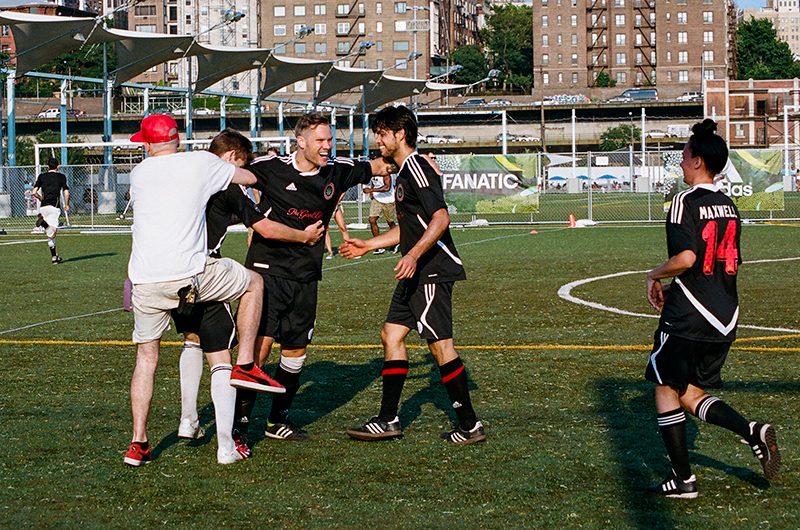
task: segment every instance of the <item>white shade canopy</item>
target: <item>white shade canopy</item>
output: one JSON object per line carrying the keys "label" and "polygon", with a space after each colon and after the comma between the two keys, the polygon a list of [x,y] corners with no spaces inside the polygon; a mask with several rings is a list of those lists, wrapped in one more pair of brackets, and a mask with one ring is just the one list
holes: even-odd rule
{"label": "white shade canopy", "polygon": [[0,11],[0,25],[9,25],[15,41],[17,73],[25,74],[63,54],[76,50],[85,45],[113,42],[118,38],[105,30],[97,18],[50,16],[4,11]]}

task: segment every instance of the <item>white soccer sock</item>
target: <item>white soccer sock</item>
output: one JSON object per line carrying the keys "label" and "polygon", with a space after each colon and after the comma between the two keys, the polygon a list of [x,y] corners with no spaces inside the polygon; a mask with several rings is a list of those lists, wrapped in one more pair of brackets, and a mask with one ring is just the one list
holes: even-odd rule
{"label": "white soccer sock", "polygon": [[279,365],[287,372],[296,374],[301,372],[305,361],[307,356],[305,355],[298,357],[288,357],[281,355]]}
{"label": "white soccer sock", "polygon": [[50,249],[55,248],[55,243],[53,238],[48,238],[47,243]]}
{"label": "white soccer sock", "polygon": [[197,404],[198,393],[203,371],[203,352],[199,344],[187,341],[185,341],[180,359],[181,407],[181,420],[186,419],[194,423],[198,419]]}
{"label": "white soccer sock", "polygon": [[230,454],[235,448],[232,436],[233,423],[236,401],[236,389],[230,385],[230,377],[232,369],[231,364],[221,363],[211,367],[211,395],[215,410],[216,423],[219,453]]}

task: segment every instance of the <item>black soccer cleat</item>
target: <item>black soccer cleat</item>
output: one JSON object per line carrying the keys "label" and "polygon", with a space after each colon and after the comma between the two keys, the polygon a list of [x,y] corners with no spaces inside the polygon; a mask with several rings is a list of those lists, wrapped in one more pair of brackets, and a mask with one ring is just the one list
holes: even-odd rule
{"label": "black soccer cleat", "polygon": [[698,497],[698,492],[696,484],[696,479],[695,475],[691,475],[687,480],[680,480],[672,469],[670,474],[661,484],[650,486],[646,489],[650,493],[656,495],[672,498],[692,499]]}
{"label": "black soccer cleat", "polygon": [[61,257],[57,255],[56,255],[52,257],[52,264],[59,264],[63,261]]}
{"label": "black soccer cleat", "polygon": [[268,422],[265,429],[264,435],[269,438],[281,440],[294,441],[305,441],[310,439],[311,437],[307,432],[295,426],[288,421],[284,423],[278,423],[272,424]]}
{"label": "black soccer cleat", "polygon": [[50,226],[49,225],[44,219],[42,214],[40,212],[37,217],[35,224],[36,227],[41,227],[45,229],[46,229]]}
{"label": "black soccer cleat", "polygon": [[768,480],[772,480],[778,476],[781,463],[781,456],[777,444],[777,438],[775,430],[770,424],[751,422],[750,425],[751,435],[749,444],[754,454],[759,460],[762,466],[765,476]]}
{"label": "black soccer cleat", "polygon": [[445,440],[454,444],[463,445],[484,441],[487,438],[482,424],[479,420],[471,430],[465,430],[459,427],[447,433],[443,433],[440,437]]}
{"label": "black soccer cleat", "polygon": [[399,418],[395,417],[392,421],[386,422],[376,416],[367,421],[363,426],[347,430],[346,432],[351,438],[368,441],[383,440],[395,438],[402,436],[402,429]]}

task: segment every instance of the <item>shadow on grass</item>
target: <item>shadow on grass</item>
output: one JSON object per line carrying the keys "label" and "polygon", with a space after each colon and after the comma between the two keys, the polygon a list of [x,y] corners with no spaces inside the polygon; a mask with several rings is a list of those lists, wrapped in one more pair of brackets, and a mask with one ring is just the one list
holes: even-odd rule
{"label": "shadow on grass", "polygon": [[[653,394],[653,384],[647,381],[613,380],[606,379],[594,383],[599,405],[598,415],[603,419],[616,453],[611,456],[618,468],[619,486],[633,527],[645,530],[674,528],[679,524],[673,518],[672,502],[687,502],[659,498],[646,493],[646,487],[659,482],[668,474],[671,466],[657,426]],[[766,490],[771,487],[769,481],[751,469],[731,465],[697,452],[695,441],[699,433],[698,428],[699,421],[687,414],[687,436],[691,465],[717,469],[760,490]],[[775,392],[796,393],[800,388],[798,384],[771,384],[767,386],[750,382],[738,382],[725,384],[725,390],[745,393],[760,392]],[[717,426],[703,424],[703,429],[721,429]],[[735,436],[731,433],[733,443],[737,443]]]}
{"label": "shadow on grass", "polygon": [[[408,379],[415,380],[427,379],[428,385],[418,390],[408,398],[401,401],[399,416],[403,426],[409,425],[420,416],[424,405],[430,403],[442,411],[455,426],[458,422],[441,377],[438,368],[433,360],[412,363],[409,367],[409,372],[423,370],[430,370],[426,373],[411,375]],[[471,393],[478,387],[469,379],[468,385]]]}
{"label": "shadow on grass", "polygon": [[73,257],[66,259],[64,259],[62,263],[68,263],[98,258],[116,256],[118,253],[100,253],[98,254],[92,254],[81,256]]}

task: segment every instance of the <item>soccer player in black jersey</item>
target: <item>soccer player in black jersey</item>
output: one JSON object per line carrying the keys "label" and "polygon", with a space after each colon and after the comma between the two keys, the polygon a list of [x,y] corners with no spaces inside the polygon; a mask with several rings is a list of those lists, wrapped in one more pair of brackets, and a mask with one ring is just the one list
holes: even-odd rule
{"label": "soccer player in black jersey", "polygon": [[[281,357],[274,378],[286,388],[286,393],[274,396],[265,431],[266,438],[299,441],[309,438],[308,434],[291,423],[288,418],[290,406],[299,387],[300,374],[306,357],[306,349],[311,340],[316,316],[317,296],[317,282],[321,279],[322,261],[325,249],[322,241],[312,246],[266,239],[255,233],[245,262],[247,267],[262,274],[265,284],[263,311],[256,344],[260,364],[266,362],[273,343],[277,340],[281,346]],[[369,183],[372,176],[388,174],[388,164],[381,160],[357,162],[347,158],[329,158],[332,147],[332,135],[328,119],[315,111],[301,116],[295,128],[298,150],[287,156],[268,155],[254,159],[249,168],[258,178],[254,188],[261,193],[259,206],[268,218],[288,227],[301,230],[320,221],[327,227],[341,197],[347,189],[356,185]],[[246,434],[256,394],[240,391],[235,428],[242,434]]]}
{"label": "soccer player in black jersey", "polygon": [[48,239],[48,245],[51,252],[52,264],[58,264],[62,262],[62,258],[56,253],[55,239],[59,224],[61,195],[63,191],[64,202],[63,207],[65,212],[69,210],[70,194],[65,175],[58,172],[59,164],[56,158],[50,158],[48,162],[48,171],[38,176],[32,194],[41,201],[39,216],[35,226],[44,228]]}
{"label": "soccer player in black jersey", "polygon": [[[766,423],[749,422],[730,406],[705,392],[705,388],[718,388],[723,385],[720,372],[735,336],[739,310],[736,282],[738,267],[741,263],[740,244],[741,222],[738,211],[730,198],[714,186],[714,177],[722,171],[728,159],[728,149],[723,139],[715,134],[716,122],[707,119],[692,128],[693,134],[685,145],[681,165],[685,182],[690,188],[677,194],[671,204],[666,224],[669,260],[647,274],[647,298],[661,314],[645,376],[655,384],[655,400],[659,426],[672,466],[670,474],[662,483],[648,488],[651,493],[674,498],[695,498],[697,494],[696,480],[691,471],[687,445],[685,411],[706,422],[728,429],[747,441],[762,465],[765,476],[771,480],[777,476],[781,461],[774,428]],[[660,279],[674,278],[670,285],[662,286]]]}
{"label": "soccer player in black jersey", "polygon": [[377,114],[371,125],[382,156],[393,160],[400,168],[396,181],[395,194],[398,224],[388,231],[365,241],[350,239],[339,249],[344,257],[357,257],[371,250],[399,245],[402,257],[394,269],[399,282],[392,298],[381,336],[385,352],[383,375],[383,395],[380,412],[364,425],[347,431],[351,437],[364,440],[378,440],[402,436],[402,428],[397,414],[400,397],[409,367],[405,338],[412,329],[417,329],[421,337],[427,340],[429,348],[439,368],[442,379],[458,420],[458,426],[441,437],[457,445],[485,441],[485,432],[472,407],[465,368],[453,345],[452,320],[452,292],[455,281],[467,279],[449,230],[450,222],[440,177],[430,163],[416,151],[417,123],[414,115],[407,107],[387,107]]}
{"label": "soccer player in black jersey", "polygon": [[[173,309],[172,315],[177,331],[184,334],[185,340],[180,362],[182,410],[178,438],[202,438],[205,432],[199,426],[197,410],[197,396],[203,368],[203,352],[207,356],[211,371],[211,394],[215,409],[218,436],[221,448],[231,445],[235,403],[235,391],[225,377],[219,377],[223,371],[231,372],[231,350],[236,343],[236,327],[229,302],[200,302],[187,315]],[[323,233],[321,221],[310,225],[304,230],[293,229],[267,219],[248,196],[244,187],[233,185],[211,197],[206,209],[207,244],[211,258],[221,258],[220,248],[230,225],[241,222],[266,238],[312,245],[319,241]],[[252,142],[236,131],[227,128],[212,139],[209,151],[239,167],[245,167],[252,154]],[[250,455],[250,451],[243,439],[235,439],[235,452],[222,450],[218,456],[219,463],[230,463]],[[282,386],[263,373],[260,389],[272,392],[286,392]]]}

